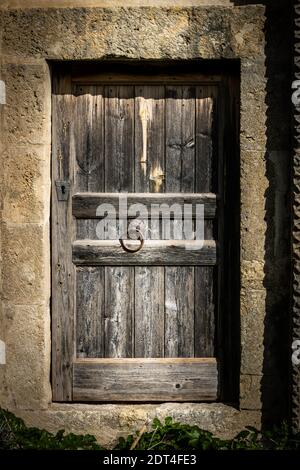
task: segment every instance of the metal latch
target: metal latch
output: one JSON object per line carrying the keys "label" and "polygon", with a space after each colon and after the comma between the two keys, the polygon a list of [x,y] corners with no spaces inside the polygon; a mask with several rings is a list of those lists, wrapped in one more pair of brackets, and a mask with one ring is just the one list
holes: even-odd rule
{"label": "metal latch", "polygon": [[69,197],[70,186],[70,182],[68,181],[58,180],[54,182],[56,187],[57,197],[58,201],[67,201]]}

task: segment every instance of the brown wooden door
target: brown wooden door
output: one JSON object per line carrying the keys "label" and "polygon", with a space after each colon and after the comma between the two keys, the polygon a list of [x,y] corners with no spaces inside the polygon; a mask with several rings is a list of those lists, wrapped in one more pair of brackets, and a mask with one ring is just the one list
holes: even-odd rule
{"label": "brown wooden door", "polygon": [[[98,77],[93,80],[73,80],[71,75],[56,75],[53,92],[52,278],[53,392],[55,401],[182,401],[215,400],[218,396],[218,363],[215,350],[215,329],[217,310],[216,294],[218,287],[216,236],[217,231],[216,202],[220,180],[220,154],[218,134],[217,104],[219,89],[217,81],[212,83],[199,76],[155,79],[125,77]],[[123,250],[118,239],[112,240],[109,232],[99,241],[97,207],[102,203],[109,203],[118,209],[118,193],[127,193],[129,203],[178,203],[182,208],[185,203],[205,203],[205,241],[202,250],[186,250],[184,240],[164,239],[163,222],[159,219],[144,222],[148,238],[139,253],[128,253]]]}

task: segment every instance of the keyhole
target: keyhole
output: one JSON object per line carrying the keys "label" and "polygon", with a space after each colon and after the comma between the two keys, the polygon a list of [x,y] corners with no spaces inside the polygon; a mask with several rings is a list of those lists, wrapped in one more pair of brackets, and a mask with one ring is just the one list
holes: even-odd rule
{"label": "keyhole", "polygon": [[65,194],[65,187],[63,184],[61,187],[62,194]]}

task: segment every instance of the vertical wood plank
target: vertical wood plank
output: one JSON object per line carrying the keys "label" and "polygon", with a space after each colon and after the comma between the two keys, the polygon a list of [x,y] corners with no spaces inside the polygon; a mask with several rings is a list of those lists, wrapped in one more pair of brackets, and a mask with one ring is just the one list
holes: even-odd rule
{"label": "vertical wood plank", "polygon": [[105,190],[113,192],[124,192],[133,190],[134,174],[134,88],[131,86],[107,86],[105,89]]}
{"label": "vertical wood plank", "polygon": [[[52,363],[52,388],[54,401],[72,401],[72,365],[74,354],[74,284],[75,271],[71,255],[71,246],[73,239],[73,223],[71,202],[73,181],[72,162],[73,158],[72,151],[74,140],[72,124],[72,115],[74,101],[72,95],[70,75],[55,77],[52,101],[52,226]],[[55,184],[56,180],[69,180],[71,191],[68,201],[58,201]]]}
{"label": "vertical wood plank", "polygon": [[74,122],[75,150],[75,186],[74,190],[78,192],[82,191],[99,192],[104,190],[104,108],[103,87],[99,86],[92,86],[76,85],[74,89],[75,97],[75,106],[73,118]]}
{"label": "vertical wood plank", "polygon": [[135,185],[136,191],[145,192],[164,192],[165,168],[165,135],[164,131],[165,123],[165,114],[164,110],[165,104],[165,90],[163,86],[144,86],[135,86],[135,152],[136,156],[135,165]]}
{"label": "vertical wood plank", "polygon": [[195,162],[196,168],[196,192],[214,192],[215,188],[213,186],[214,181],[213,150],[213,113],[214,97],[217,91],[216,87],[210,86],[196,86],[196,158]]}
{"label": "vertical wood plank", "polygon": [[[145,86],[135,86],[135,192],[164,192],[165,183],[165,86]],[[164,267],[135,267],[135,357],[163,357],[164,351]],[[156,220],[151,222],[151,230],[149,237],[153,239],[158,239],[160,235],[160,222]]]}
{"label": "vertical wood plank", "polygon": [[214,268],[210,267],[195,267],[195,357],[211,357],[215,356],[215,348],[214,344],[215,338],[214,291]]}
{"label": "vertical wood plank", "polygon": [[84,358],[92,358],[103,357],[104,351],[104,267],[86,267],[77,269],[76,278],[76,341],[77,357]]}
{"label": "vertical wood plank", "polygon": [[134,268],[126,267],[105,267],[106,274],[105,279],[105,357],[110,358],[125,358],[133,356],[133,329],[134,289]]}
{"label": "vertical wood plank", "polygon": [[[216,107],[217,87],[213,86],[208,86],[204,87],[197,87],[196,94],[196,158],[195,162],[196,174],[195,187],[196,185],[196,192],[205,192],[214,191],[218,192],[217,155],[218,142],[213,142],[215,132],[214,127]],[[195,357],[210,357],[215,355],[215,309],[214,286],[214,268],[208,267],[195,267]],[[206,222],[206,234],[207,239],[213,239],[213,224]]]}
{"label": "vertical wood plank", "polygon": [[[104,190],[104,99],[103,95],[105,87],[97,86],[74,85],[73,91],[75,96],[74,113],[73,119],[74,125],[74,148],[75,153],[74,170],[75,174],[74,183],[74,192],[87,191],[94,191],[99,192]],[[79,239],[90,238],[94,238],[94,223],[90,220],[82,220],[77,226],[77,235]]]}
{"label": "vertical wood plank", "polygon": [[167,86],[166,89],[166,191],[171,192],[194,192],[195,140],[195,87],[175,86]]}
{"label": "vertical wood plank", "polygon": [[[195,182],[195,87],[169,86],[166,89],[166,192],[194,192]],[[165,357],[194,357],[194,267],[165,267]],[[176,230],[183,237],[181,221],[171,221],[171,237],[176,236]]]}
{"label": "vertical wood plank", "polygon": [[164,357],[164,283],[163,268],[157,267],[135,267],[135,357],[155,358],[160,357]]}
{"label": "vertical wood plank", "polygon": [[166,291],[165,304],[165,357],[194,357],[194,269],[191,267],[167,267],[165,278]]}
{"label": "vertical wood plank", "polygon": [[[134,86],[106,86],[105,91],[105,191],[120,192],[133,191],[134,187]],[[105,267],[105,357],[133,357],[133,334],[134,302],[134,268],[126,267]]]}

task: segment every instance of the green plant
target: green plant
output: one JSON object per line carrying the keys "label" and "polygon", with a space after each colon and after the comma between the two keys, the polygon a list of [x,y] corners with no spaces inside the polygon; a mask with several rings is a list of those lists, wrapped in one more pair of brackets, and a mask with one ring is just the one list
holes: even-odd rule
{"label": "green plant", "polygon": [[90,435],[85,435],[65,434],[64,430],[60,430],[55,435],[47,431],[36,428],[30,428],[26,427],[22,419],[18,418],[11,413],[0,409],[0,449],[44,449],[87,450],[101,450],[101,447],[97,443],[95,437]]}
{"label": "green plant", "polygon": [[[114,450],[140,450],[157,451],[164,450],[174,451],[183,450],[188,451],[217,450],[260,450],[264,449],[281,450],[300,450],[300,434],[292,434],[290,427],[285,422],[280,426],[261,432],[250,426],[238,434],[234,439],[224,440],[214,437],[210,432],[203,430],[196,426],[173,422],[172,417],[167,417],[162,424],[156,417],[153,421],[151,432],[145,432],[146,426],[135,435],[130,435],[126,438],[121,438]],[[103,449],[97,443],[95,437],[90,435],[76,435],[72,433],[68,434],[61,430],[55,434],[36,428],[27,428],[22,419],[18,418],[11,413],[0,409],[0,449],[32,449],[97,450]]]}

